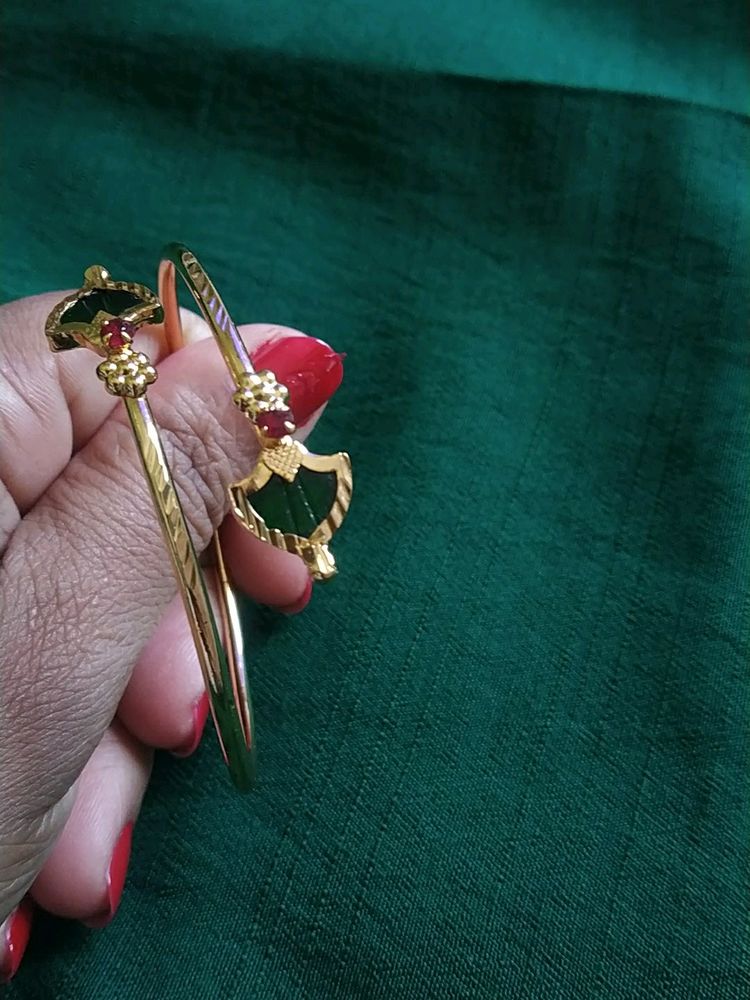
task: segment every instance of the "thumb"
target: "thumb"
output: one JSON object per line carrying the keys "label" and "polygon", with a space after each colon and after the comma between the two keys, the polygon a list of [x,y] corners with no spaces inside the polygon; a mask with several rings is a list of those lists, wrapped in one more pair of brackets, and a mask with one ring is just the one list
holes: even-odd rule
{"label": "thumb", "polygon": [[[0,691],[0,848],[24,836],[40,840],[25,855],[43,853],[58,831],[56,823],[40,822],[65,796],[111,720],[137,656],[177,589],[124,407],[118,406],[37,502],[12,535],[0,566],[0,605],[5,611],[0,629],[0,647],[3,651],[3,681]],[[166,359],[148,396],[196,549],[202,550],[228,511],[227,484],[248,474],[256,455],[256,437],[230,399],[233,387],[215,344],[201,340]],[[276,373],[281,381],[295,376],[278,364]]]}

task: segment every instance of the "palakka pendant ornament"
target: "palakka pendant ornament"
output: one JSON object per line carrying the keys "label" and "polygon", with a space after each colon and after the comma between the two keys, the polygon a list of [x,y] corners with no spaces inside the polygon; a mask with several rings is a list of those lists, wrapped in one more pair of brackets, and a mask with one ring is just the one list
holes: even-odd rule
{"label": "palakka pendant ornament", "polygon": [[336,563],[328,544],[346,516],[351,501],[353,480],[350,457],[344,452],[328,455],[314,455],[292,437],[296,427],[287,389],[270,370],[256,371],[237,328],[210,278],[193,253],[181,244],[170,244],[165,250],[160,272],[160,297],[167,307],[167,341],[177,348],[182,340],[175,331],[170,332],[170,317],[178,315],[174,282],[175,267],[185,280],[215,338],[234,381],[233,402],[250,420],[258,437],[260,451],[256,464],[248,476],[228,486],[233,512],[242,525],[262,541],[300,556],[315,580],[328,580],[337,573]]}
{"label": "palakka pendant ornament", "polygon": [[331,455],[315,455],[288,435],[276,441],[260,434],[263,446],[256,466],[248,477],[230,486],[234,514],[243,525],[261,540],[301,556],[314,580],[330,579],[337,571],[334,557],[327,545],[347,514],[352,494],[352,470],[349,456],[342,452]]}
{"label": "palakka pendant ornament", "polygon": [[288,403],[289,393],[270,370],[244,372],[237,382],[238,388],[232,399],[254,424],[261,447],[258,461],[249,476],[229,487],[235,516],[246,528],[263,541],[300,556],[315,580],[327,580],[336,574],[336,564],[328,543],[346,515],[352,495],[352,471],[349,456],[342,452],[332,455],[314,455],[290,435],[295,429],[294,417]]}

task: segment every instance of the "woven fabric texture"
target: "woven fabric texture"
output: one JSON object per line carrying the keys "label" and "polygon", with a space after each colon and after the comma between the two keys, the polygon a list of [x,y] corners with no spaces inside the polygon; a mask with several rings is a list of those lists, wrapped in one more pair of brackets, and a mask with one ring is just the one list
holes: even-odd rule
{"label": "woven fabric texture", "polygon": [[260,748],[260,786],[246,798],[231,791],[211,732],[192,760],[160,759],[134,838],[132,866],[119,915],[104,932],[42,918],[8,998],[20,1000],[137,998],[251,1000],[582,998],[738,1000],[748,995],[748,504],[748,84],[744,3],[431,1],[184,1],[178,5],[7,2],[3,13],[4,299],[77,284],[85,265],[101,261],[115,276],[151,282],[162,242],[181,239],[201,255],[239,321],[274,321],[305,329],[347,352],[347,377],[311,445],[351,451],[356,475],[353,508],[335,547],[342,574],[294,621],[247,609]]}

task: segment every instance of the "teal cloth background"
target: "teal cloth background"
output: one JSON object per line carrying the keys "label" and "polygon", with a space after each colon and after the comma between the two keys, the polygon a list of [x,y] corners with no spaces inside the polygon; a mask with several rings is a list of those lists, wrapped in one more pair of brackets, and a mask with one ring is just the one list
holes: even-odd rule
{"label": "teal cloth background", "polygon": [[29,4],[8,0],[4,10],[4,299],[78,283],[84,265],[100,260],[117,275],[151,281],[161,242],[179,238],[202,254],[239,319],[289,323],[326,338],[348,354],[346,382],[312,441],[318,450],[347,447],[357,470],[355,504],[336,547],[343,573],[300,618],[281,624],[250,612],[262,783],[249,798],[232,793],[210,733],[191,761],[160,760],[136,833],[132,867],[119,916],[105,932],[41,919],[9,998],[72,1000],[118,997],[209,998],[739,998],[748,995],[748,502],[748,70],[744,3],[550,2],[233,2]]}

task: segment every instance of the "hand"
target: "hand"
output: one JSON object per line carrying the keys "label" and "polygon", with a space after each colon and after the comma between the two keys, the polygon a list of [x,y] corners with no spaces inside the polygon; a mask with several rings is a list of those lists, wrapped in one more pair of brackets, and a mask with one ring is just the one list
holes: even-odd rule
{"label": "hand", "polygon": [[[209,708],[190,634],[123,405],[105,392],[95,373],[97,359],[85,349],[55,355],[49,351],[43,331],[46,316],[64,292],[19,301],[0,308],[0,886],[0,978],[16,971],[28,934],[31,900],[53,913],[101,926],[115,914],[127,869],[131,832],[148,779],[154,747],[185,756],[197,748]],[[257,541],[227,515],[227,484],[247,474],[254,461],[255,436],[231,401],[231,383],[219,353],[200,320],[186,312],[183,319],[195,342],[158,364],[159,377],[149,397],[196,546],[201,551],[219,524],[233,578],[253,599],[292,612],[304,607],[312,587],[301,560]],[[289,387],[302,439],[342,378],[341,358],[325,345],[286,328],[256,325],[240,328],[257,365],[271,368]],[[146,328],[136,342],[157,363],[160,358],[160,329]]]}

